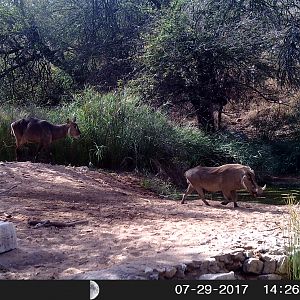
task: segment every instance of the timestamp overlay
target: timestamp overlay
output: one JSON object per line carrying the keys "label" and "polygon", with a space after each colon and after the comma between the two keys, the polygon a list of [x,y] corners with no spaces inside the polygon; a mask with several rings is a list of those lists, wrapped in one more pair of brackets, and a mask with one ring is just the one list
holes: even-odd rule
{"label": "timestamp overlay", "polygon": [[100,287],[99,299],[105,300],[119,298],[132,300],[136,299],[140,300],[145,298],[150,299],[217,299],[239,299],[243,298],[249,299],[255,297],[263,297],[263,299],[287,299],[300,299],[300,281],[278,280],[223,280],[219,281],[213,280],[193,280],[189,281],[183,280],[152,280],[146,281],[142,280],[134,281],[127,280],[121,281],[96,281]]}
{"label": "timestamp overlay", "polygon": [[100,280],[93,279],[89,280],[29,280],[14,281],[4,280],[0,280],[1,299],[29,299],[34,300],[38,299],[49,300],[57,299],[94,300],[129,299],[131,300],[152,299],[170,299],[174,300],[179,299],[252,299],[300,299],[300,281],[276,280],[197,280]]}

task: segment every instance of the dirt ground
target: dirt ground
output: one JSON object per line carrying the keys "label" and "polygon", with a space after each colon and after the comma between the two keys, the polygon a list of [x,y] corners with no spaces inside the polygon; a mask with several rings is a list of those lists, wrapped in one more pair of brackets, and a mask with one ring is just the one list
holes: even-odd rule
{"label": "dirt ground", "polygon": [[[83,272],[100,270],[130,261],[143,265],[167,262],[179,262],[197,256],[209,256],[241,247],[249,249],[259,246],[268,250],[283,247],[286,242],[285,228],[288,222],[288,210],[286,206],[276,206],[259,204],[248,202],[239,202],[240,207],[234,209],[232,203],[224,207],[217,201],[209,201],[211,206],[205,206],[200,200],[190,201],[184,205],[177,201],[161,199],[140,187],[139,179],[129,174],[116,174],[91,171],[84,167],[69,167],[26,162],[0,162],[0,221],[10,221],[15,225],[18,241],[18,248],[0,255],[0,278],[5,279],[60,279]],[[74,226],[61,228],[51,227],[36,227],[27,225],[28,220],[44,220],[67,222],[85,220],[89,224],[78,224]]]}

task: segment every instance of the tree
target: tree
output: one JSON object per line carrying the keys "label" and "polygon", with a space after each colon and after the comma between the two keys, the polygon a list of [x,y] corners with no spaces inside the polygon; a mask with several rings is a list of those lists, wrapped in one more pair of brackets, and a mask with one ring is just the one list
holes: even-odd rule
{"label": "tree", "polygon": [[81,89],[86,85],[97,86],[98,90],[105,91],[117,87],[119,81],[127,81],[133,71],[131,58],[136,46],[136,41],[141,28],[150,20],[152,15],[168,1],[164,0],[151,1],[145,0],[137,2],[129,0],[74,0],[70,1],[52,0],[0,0],[0,17],[2,29],[0,51],[0,86],[4,88],[3,93],[8,98],[23,99],[27,97],[45,98],[45,102],[53,103],[54,89],[58,97],[54,102],[54,105],[65,92]]}
{"label": "tree", "polygon": [[[210,1],[173,1],[171,5],[152,27],[151,32],[144,34],[142,51],[136,56],[137,66],[137,75],[133,84],[142,92],[146,99],[160,104],[170,102],[180,105],[184,101],[192,104],[200,127],[210,132],[215,129],[214,112],[219,112],[219,119],[224,105],[231,101],[238,102],[242,99],[262,98],[271,101],[277,101],[279,90],[276,80],[280,79],[281,87],[297,87],[299,83],[299,58],[298,47],[299,35],[294,34],[290,37],[289,30],[299,31],[295,19],[300,11],[296,4],[287,6],[288,1],[272,1],[262,0],[256,1],[212,0]],[[293,20],[292,26],[289,20]]]}

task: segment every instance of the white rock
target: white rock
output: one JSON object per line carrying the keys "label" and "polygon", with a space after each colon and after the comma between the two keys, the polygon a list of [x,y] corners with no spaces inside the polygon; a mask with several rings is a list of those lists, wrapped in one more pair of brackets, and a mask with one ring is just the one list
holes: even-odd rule
{"label": "white rock", "polygon": [[208,274],[204,274],[202,275],[197,279],[202,280],[232,280],[236,279],[233,271],[226,273]]}
{"label": "white rock", "polygon": [[4,222],[0,221],[0,253],[3,253],[13,249],[17,248],[17,241],[15,228],[12,222]]}
{"label": "white rock", "polygon": [[154,269],[150,267],[146,267],[144,271],[146,274],[151,273],[155,270]]}

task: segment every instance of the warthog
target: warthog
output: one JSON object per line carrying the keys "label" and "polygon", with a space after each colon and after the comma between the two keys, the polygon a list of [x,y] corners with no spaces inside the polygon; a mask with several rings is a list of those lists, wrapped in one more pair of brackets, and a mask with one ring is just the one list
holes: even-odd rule
{"label": "warthog", "polygon": [[30,117],[29,118],[17,120],[11,124],[11,134],[15,137],[16,147],[15,153],[17,162],[19,158],[19,151],[21,146],[28,143],[34,143],[38,144],[37,150],[34,159],[35,162],[39,154],[43,149],[49,151],[49,154],[52,155],[49,149],[51,143],[59,139],[65,138],[68,135],[77,139],[81,134],[75,118],[71,122],[68,118],[66,124],[54,125],[44,120],[39,119]]}
{"label": "warthog", "polygon": [[245,189],[252,195],[256,197],[262,194],[266,187],[267,186],[261,187],[256,183],[254,171],[250,167],[239,164],[228,164],[217,167],[206,167],[198,166],[187,171],[184,174],[187,180],[188,187],[184,195],[183,195],[181,203],[183,204],[187,195],[196,190],[200,196],[201,200],[207,205],[210,205],[205,199],[205,191],[210,192],[216,192],[221,191],[226,201],[221,202],[221,204],[226,205],[230,202],[234,202],[234,207],[238,207],[237,202],[237,190]]}

